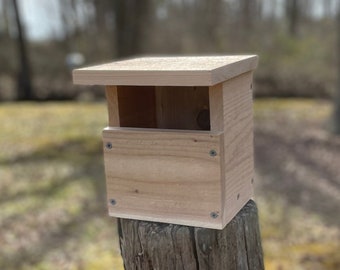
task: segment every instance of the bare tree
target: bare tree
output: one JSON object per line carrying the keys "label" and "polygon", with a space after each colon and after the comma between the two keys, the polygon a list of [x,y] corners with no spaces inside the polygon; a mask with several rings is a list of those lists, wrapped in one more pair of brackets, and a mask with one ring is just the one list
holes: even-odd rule
{"label": "bare tree", "polygon": [[149,22],[151,11],[150,13],[151,5],[150,0],[117,0],[113,2],[115,15],[115,27],[116,25],[115,34],[116,32],[115,38],[116,48],[118,57],[125,57],[134,54],[142,52],[142,44],[141,42],[142,38],[145,34],[146,26]]}
{"label": "bare tree", "polygon": [[247,32],[253,28],[255,16],[256,16],[256,12],[258,11],[257,6],[258,5],[257,0],[250,0],[252,1],[246,0],[241,0],[239,1],[240,9],[240,14],[241,18],[242,26],[243,27],[245,32]]}
{"label": "bare tree", "polygon": [[191,18],[188,23],[191,34],[194,39],[196,49],[200,52],[212,52],[217,49],[215,45],[219,43],[221,24],[222,14],[224,6],[222,0],[198,0],[192,3],[184,3],[181,8],[184,18]]}
{"label": "bare tree", "polygon": [[[60,13],[63,31],[64,36],[63,43],[65,53],[69,53],[72,49],[73,42],[73,38],[78,36],[81,31],[80,26],[78,21],[79,19],[76,12],[77,8],[77,3],[73,0],[69,0],[65,1],[65,0],[60,4],[61,9],[61,13]],[[80,2],[81,5],[84,2]]]}
{"label": "bare tree", "polygon": [[95,16],[96,32],[100,33],[107,34],[108,30],[108,26],[106,22],[106,20],[107,14],[112,12],[112,7],[110,1],[100,0],[102,1],[93,1],[93,3],[95,10]]}
{"label": "bare tree", "polygon": [[32,99],[32,93],[31,74],[27,50],[27,43],[24,30],[22,24],[21,16],[19,10],[17,0],[12,0],[12,3],[15,16],[15,20],[17,31],[17,37],[18,51],[20,62],[20,66],[18,76],[18,99],[23,100],[28,100]]}
{"label": "bare tree", "polygon": [[337,30],[337,86],[334,106],[335,104],[334,113],[334,129],[335,133],[340,135],[340,2],[338,3],[337,12],[336,28]]}
{"label": "bare tree", "polygon": [[1,16],[0,20],[1,22],[0,28],[1,34],[0,32],[1,37],[8,39],[10,35],[9,32],[9,23],[8,8],[8,4],[9,4],[8,0],[3,0],[1,3]]}
{"label": "bare tree", "polygon": [[286,15],[288,22],[288,30],[290,34],[292,37],[296,37],[298,33],[298,25],[300,17],[300,11],[299,7],[298,0],[286,0]]}

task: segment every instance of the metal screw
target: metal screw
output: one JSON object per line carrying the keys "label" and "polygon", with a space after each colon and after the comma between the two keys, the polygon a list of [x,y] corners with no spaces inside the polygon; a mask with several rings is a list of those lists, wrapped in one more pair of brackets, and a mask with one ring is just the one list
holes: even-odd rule
{"label": "metal screw", "polygon": [[215,219],[218,218],[219,214],[216,212],[211,212],[210,214],[211,218]]}
{"label": "metal screw", "polygon": [[110,204],[113,206],[117,204],[115,203],[117,203],[115,199],[110,199]]}
{"label": "metal screw", "polygon": [[213,149],[209,151],[209,155],[213,157],[217,156],[217,154],[216,150],[213,150]]}
{"label": "metal screw", "polygon": [[253,184],[254,183],[254,179],[251,179],[251,183]]}
{"label": "metal screw", "polygon": [[237,194],[237,200],[239,200],[240,196],[240,194]]}
{"label": "metal screw", "polygon": [[107,142],[105,145],[106,148],[108,149],[112,149],[112,143],[111,142]]}

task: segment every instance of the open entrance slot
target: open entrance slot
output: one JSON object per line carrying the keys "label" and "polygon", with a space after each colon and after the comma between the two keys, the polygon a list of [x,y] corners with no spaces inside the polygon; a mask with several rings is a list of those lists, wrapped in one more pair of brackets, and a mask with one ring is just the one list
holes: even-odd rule
{"label": "open entrance slot", "polygon": [[121,127],[151,128],[170,129],[193,130],[210,130],[209,95],[209,87],[197,87],[151,86],[117,86],[117,96],[119,112],[119,122]]}

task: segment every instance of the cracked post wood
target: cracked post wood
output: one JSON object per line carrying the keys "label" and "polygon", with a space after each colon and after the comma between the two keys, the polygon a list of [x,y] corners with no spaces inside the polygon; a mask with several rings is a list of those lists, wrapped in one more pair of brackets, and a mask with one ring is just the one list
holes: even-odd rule
{"label": "cracked post wood", "polygon": [[263,257],[256,205],[251,199],[243,208],[223,230],[217,230],[168,224],[125,219],[119,219],[119,228],[120,244],[125,270],[220,270],[224,269],[233,270],[257,270],[264,269],[263,261]]}

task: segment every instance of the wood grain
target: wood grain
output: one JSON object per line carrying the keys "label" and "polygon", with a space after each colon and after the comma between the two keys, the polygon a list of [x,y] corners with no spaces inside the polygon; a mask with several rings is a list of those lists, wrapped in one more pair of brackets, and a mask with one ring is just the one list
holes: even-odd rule
{"label": "wood grain", "polygon": [[120,126],[119,113],[118,102],[118,98],[117,87],[115,86],[106,86],[105,90],[107,103],[108,109],[108,120],[109,126],[114,127],[118,127]]}
{"label": "wood grain", "polygon": [[220,270],[224,269],[233,270],[264,270],[263,256],[256,204],[250,200],[223,230],[215,230],[203,228],[198,228],[175,225],[123,219],[118,220],[120,244],[125,270],[148,270],[152,269],[163,270]]}
{"label": "wood grain", "polygon": [[223,157],[224,161],[224,171],[225,175],[224,186],[224,193],[225,199],[223,219],[224,224],[227,224],[246,203],[252,196],[253,192],[251,179],[252,180],[254,176],[253,145],[253,107],[251,87],[252,79],[252,72],[249,72],[232,79],[222,84],[223,92],[223,110],[224,132],[224,153]]}
{"label": "wood grain", "polygon": [[[111,149],[104,148],[104,155],[108,194],[108,202],[114,198],[116,205],[109,205],[109,215],[121,217],[222,229],[246,203],[252,197],[253,159],[253,127],[252,96],[251,86],[252,82],[252,71],[257,65],[257,56],[217,56],[215,57],[192,57],[140,58],[112,63],[79,70],[87,78],[101,76],[125,80],[129,80],[129,85],[106,86],[109,112],[109,128],[104,130],[103,135],[104,146],[110,142]],[[208,155],[210,150],[217,150],[217,156]],[[216,220],[210,217],[211,212],[218,212]],[[203,110],[208,121],[204,122],[205,118],[198,117]],[[210,132],[199,132],[200,129],[210,129]],[[197,81],[194,76],[201,76]],[[185,80],[192,80],[189,85]],[[128,128],[112,128],[119,126]]]}
{"label": "wood grain", "polygon": [[155,89],[153,86],[117,86],[118,94],[118,100],[119,110],[120,126],[123,127],[157,128],[156,116]]}
{"label": "wood grain", "polygon": [[[169,130],[118,129],[108,129],[103,132],[104,143],[111,141],[113,150],[104,152],[109,197],[123,201],[125,206],[110,207],[110,215],[132,218],[222,229],[236,214],[252,196],[253,160],[253,122],[251,86],[252,80],[252,72],[248,72],[223,83],[210,87],[148,87],[118,86],[119,120],[121,126],[130,127],[153,127],[164,128]],[[198,129],[196,118],[199,109],[210,106],[211,133],[195,133],[194,129]],[[218,162],[213,165],[205,159],[210,149],[218,150]],[[212,220],[206,213],[216,211],[220,212],[218,220]],[[198,180],[192,197],[187,194],[193,184],[192,179]],[[212,134],[220,134],[213,144],[207,138]],[[214,175],[212,182],[208,183],[202,179],[209,174]],[[117,113],[112,108],[110,114],[116,117]],[[195,136],[207,136],[200,140]],[[193,130],[186,133],[182,131],[186,129]],[[199,202],[201,207],[193,208]],[[208,204],[213,201],[219,205]],[[203,199],[202,204],[197,198]],[[198,150],[201,156],[196,156]],[[176,204],[173,198],[178,198]],[[171,133],[169,129],[175,129]],[[214,195],[217,199],[212,199]]]}
{"label": "wood grain", "polygon": [[171,57],[144,57],[98,65],[74,70],[73,73],[73,81],[75,84],[96,85],[133,85],[146,86],[150,85],[157,86],[212,86],[230,79],[241,74],[255,69],[259,58],[255,55],[247,55],[239,56],[215,56]]}
{"label": "wood grain", "polygon": [[157,127],[164,129],[200,130],[201,129],[198,124],[197,117],[201,110],[209,110],[209,98],[208,87],[156,87],[156,97],[157,119]]}
{"label": "wood grain", "polygon": [[209,93],[210,121],[211,131],[224,131],[223,106],[223,86],[222,84],[218,84],[213,86],[209,87]]}
{"label": "wood grain", "polygon": [[[220,185],[221,181],[221,161],[220,157],[221,141],[221,133],[214,133],[203,131],[169,131],[153,129],[106,128],[103,133],[105,170],[106,174],[108,198],[109,214],[118,217],[147,220],[222,229],[221,189]],[[212,157],[209,153],[212,149],[216,151],[217,155]],[[218,213],[217,218],[210,217],[212,212]],[[109,204],[111,199],[115,199],[116,205]],[[110,149],[105,147],[107,143],[112,144]]]}

